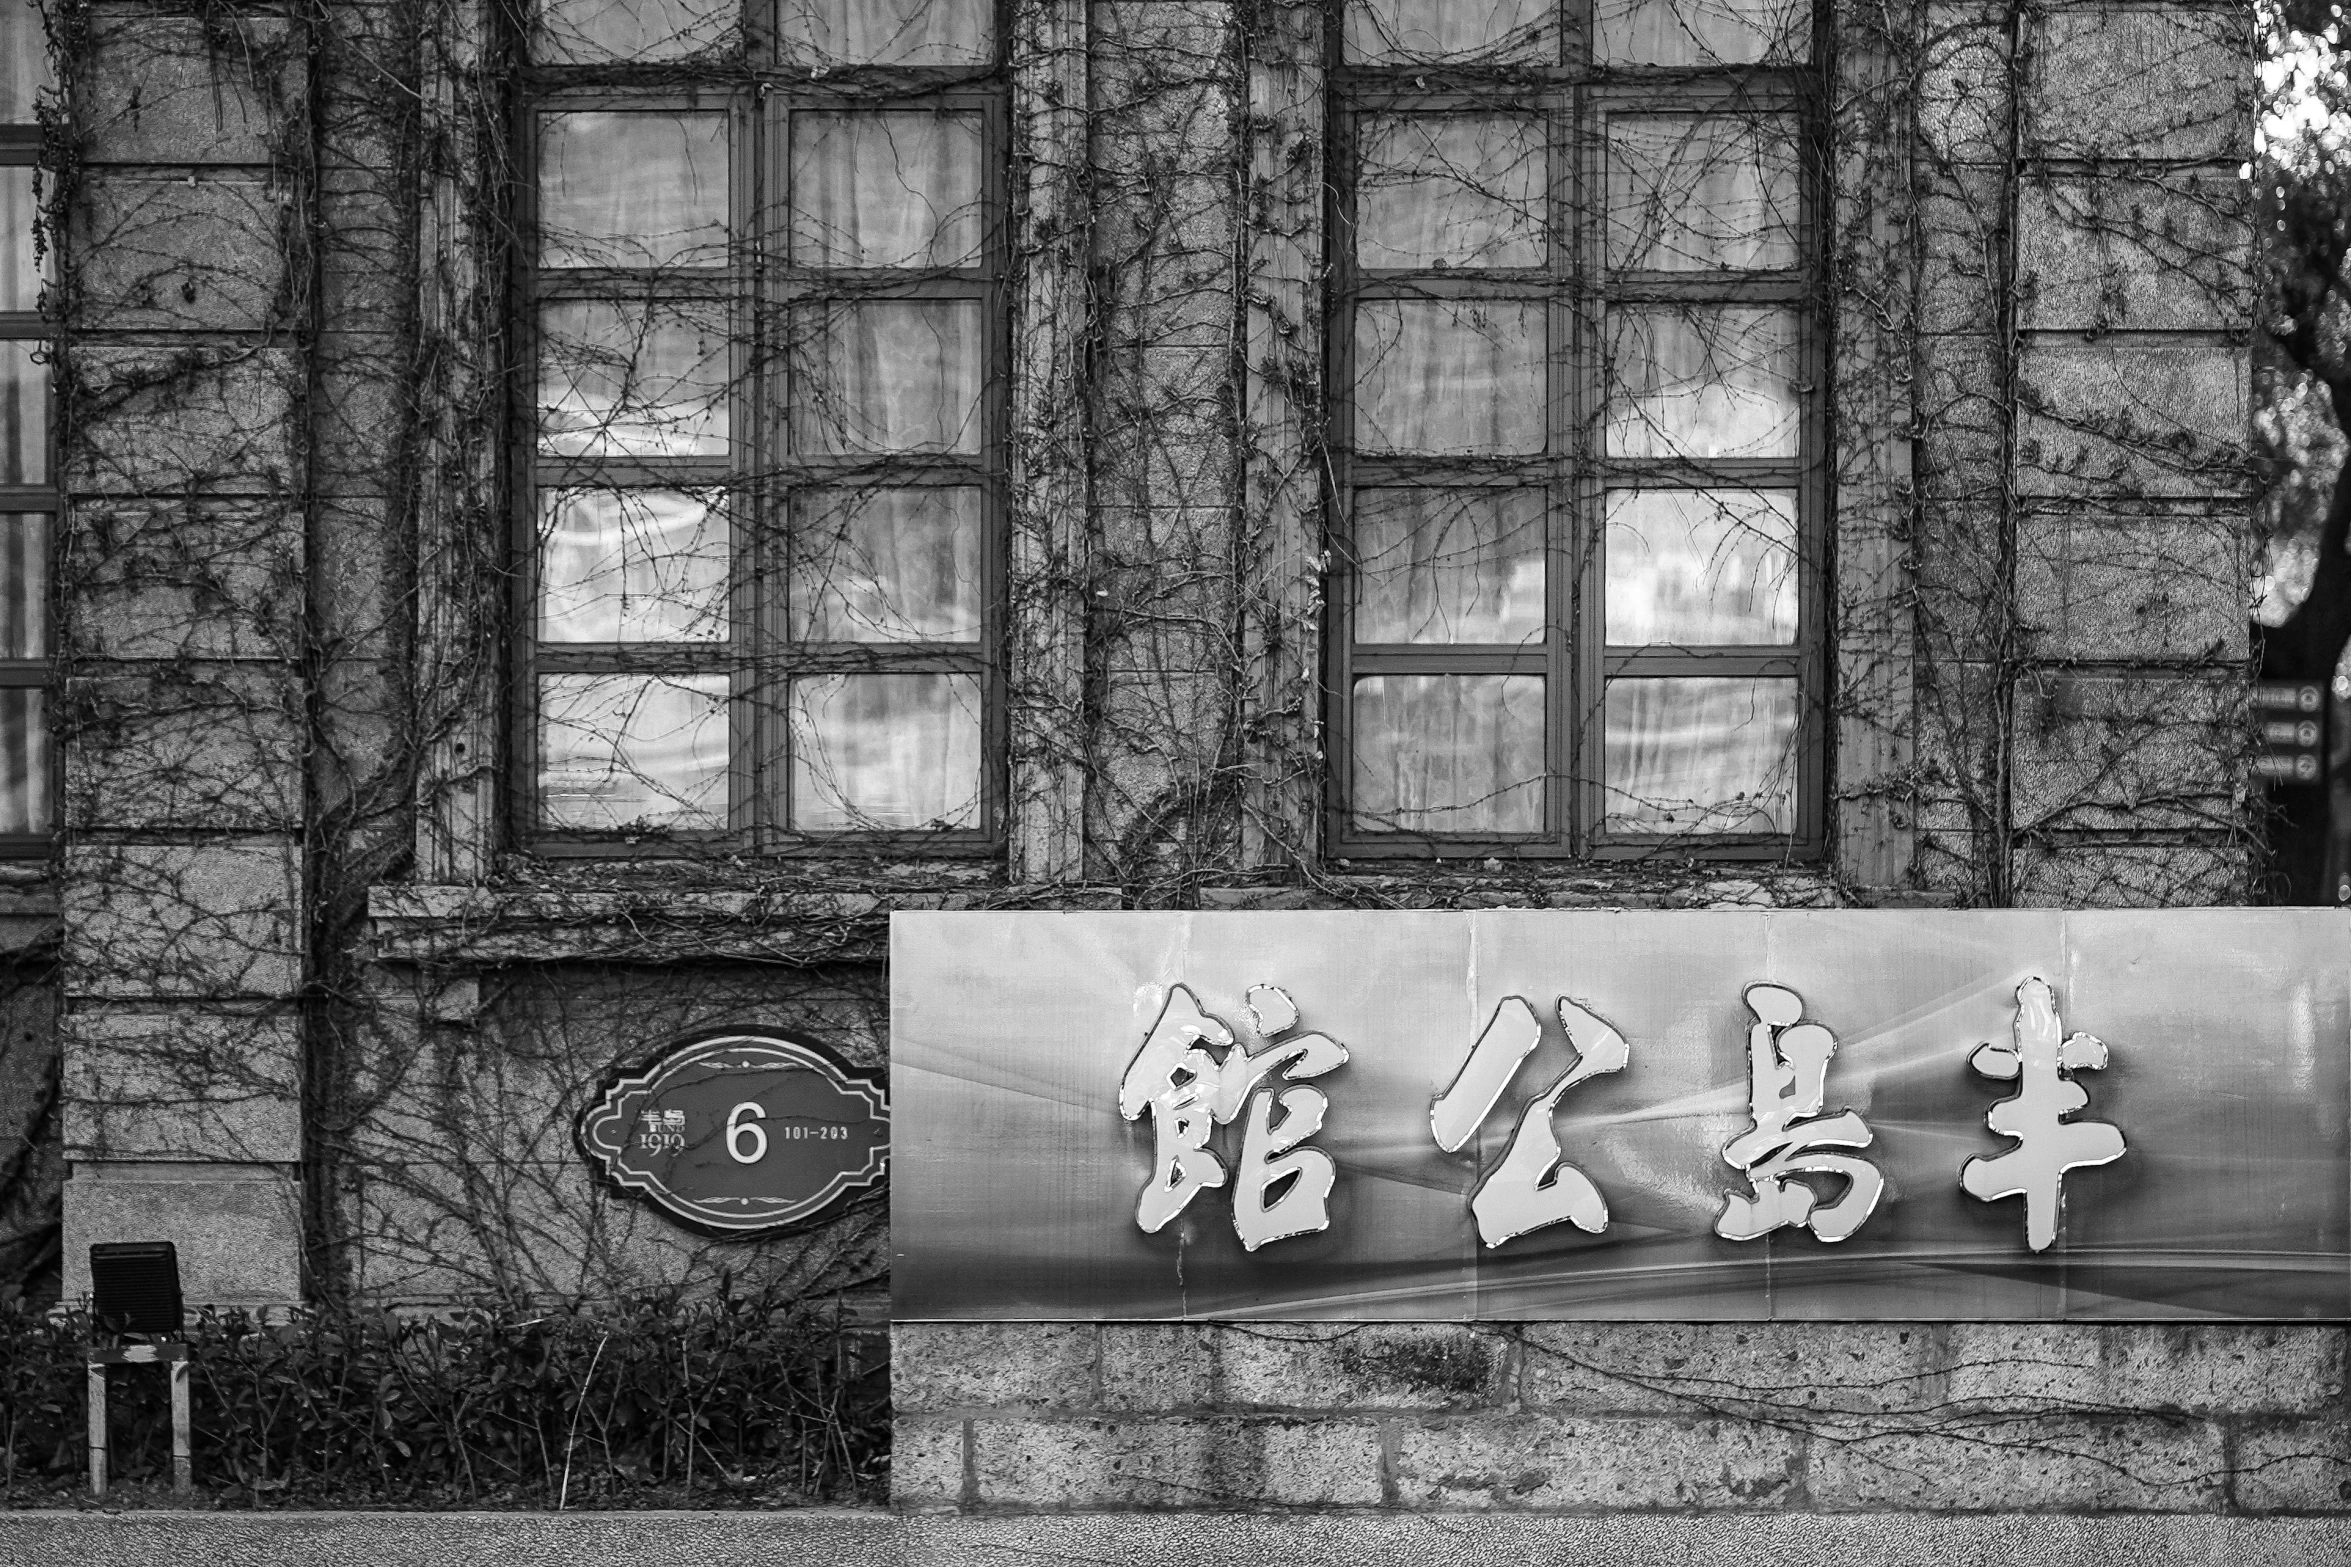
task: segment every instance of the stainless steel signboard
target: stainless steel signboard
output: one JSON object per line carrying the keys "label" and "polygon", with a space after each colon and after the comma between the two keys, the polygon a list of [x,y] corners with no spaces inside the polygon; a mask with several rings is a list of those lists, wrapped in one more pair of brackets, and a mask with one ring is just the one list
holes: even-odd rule
{"label": "stainless steel signboard", "polygon": [[892,923],[894,1308],[902,1319],[2031,1319],[2340,1318],[2351,1316],[2351,919],[2328,910],[2143,912],[1518,912],[898,914]]}
{"label": "stainless steel signboard", "polygon": [[787,1232],[817,1224],[885,1178],[889,1158],[889,1105],[878,1077],[852,1068],[817,1044],[764,1030],[725,1030],[691,1036],[668,1047],[638,1069],[615,1076],[581,1114],[576,1130],[583,1152],[606,1179],[689,1228],[718,1235],[746,1237]]}

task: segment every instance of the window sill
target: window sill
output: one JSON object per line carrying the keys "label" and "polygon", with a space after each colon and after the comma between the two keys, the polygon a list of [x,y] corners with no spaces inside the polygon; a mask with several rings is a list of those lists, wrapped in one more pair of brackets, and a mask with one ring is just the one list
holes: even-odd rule
{"label": "window sill", "polygon": [[436,966],[584,960],[654,964],[693,960],[878,963],[887,952],[889,914],[900,911],[1021,908],[1118,908],[1119,889],[1079,885],[735,889],[649,885],[604,888],[380,885],[369,890],[368,905],[374,956],[381,961]]}
{"label": "window sill", "polygon": [[1457,869],[1427,864],[1415,868],[1394,863],[1333,865],[1310,885],[1208,887],[1198,893],[1201,908],[1224,910],[1350,909],[1754,909],[1941,907],[1957,902],[1951,894],[1924,889],[1858,887],[1842,884],[1821,866],[1757,866],[1723,862],[1683,865],[1582,863],[1541,869],[1504,862],[1499,869],[1463,865]]}
{"label": "window sill", "polygon": [[[369,890],[373,956],[385,962],[441,967],[580,960],[653,964],[693,960],[877,963],[886,956],[889,914],[901,911],[1036,909],[1116,910],[1126,902],[1119,888],[1088,884],[980,885],[943,877],[917,881],[917,867],[897,867],[897,877],[883,885],[870,866],[844,870],[832,885],[714,887],[601,875],[595,885],[562,884],[575,879],[548,877],[539,885],[380,885]],[[1201,887],[1196,898],[1201,911],[1393,909],[1637,909],[1933,907],[1956,901],[1932,890],[1846,887],[1817,867],[1657,866],[1614,868],[1586,863],[1570,870],[1335,867],[1311,882]]]}

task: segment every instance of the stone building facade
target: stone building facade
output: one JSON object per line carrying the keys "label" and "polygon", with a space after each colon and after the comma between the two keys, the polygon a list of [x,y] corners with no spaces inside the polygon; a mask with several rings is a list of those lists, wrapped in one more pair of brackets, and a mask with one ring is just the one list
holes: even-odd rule
{"label": "stone building facade", "polygon": [[[2252,23],[2243,8],[2151,2],[1581,6],[1014,0],[898,37],[819,3],[734,21],[695,4],[251,4],[46,0],[57,87],[41,117],[55,334],[53,677],[53,831],[4,868],[27,1053],[54,1028],[67,1294],[99,1239],[174,1237],[192,1299],[226,1305],[600,1293],[763,1271],[876,1303],[888,1235],[871,1205],[802,1240],[750,1247],[695,1239],[591,1180],[570,1125],[601,1078],[692,1027],[778,1025],[886,1063],[886,916],[918,908],[2181,906],[2249,898],[2253,831],[2244,774]],[[896,1496],[908,1507],[2253,1511],[2336,1509],[2347,1450],[2339,1326],[1658,1325],[896,1327]],[[864,486],[970,490],[970,598],[943,591],[915,632],[817,634],[752,538],[791,534],[845,451]],[[1788,497],[1742,514],[1787,583],[1735,650],[1602,628],[1612,482],[1736,486]],[[901,288],[870,237],[810,237],[785,125],[849,102],[970,126],[975,237]],[[1366,490],[1484,493],[1532,466],[1538,577],[1530,631],[1379,634]],[[732,631],[703,636],[669,587],[601,638],[552,629],[550,518],[593,483],[737,497],[712,558]],[[852,386],[851,352],[772,324],[854,282],[972,378],[973,436],[807,435],[790,387]],[[1770,755],[1716,796],[1613,769],[1641,732],[1608,704],[1643,679],[1773,691]],[[1652,178],[1674,224],[1673,157],[1606,145],[1605,116],[1723,114],[1733,233],[1685,268],[1612,181]],[[970,696],[963,717],[888,716],[977,780],[889,814],[808,759],[879,741],[840,716],[856,679]],[[628,114],[711,155],[654,239],[614,227],[598,170],[644,149],[595,139]],[[660,311],[708,311],[735,433],[650,392]],[[1382,115],[1536,124],[1526,148],[1374,165]],[[1529,362],[1451,337],[1472,294],[1552,345]],[[713,713],[641,736],[596,692],[701,692]],[[641,350],[621,371],[566,370],[548,344],[591,317]],[[1463,577],[1410,566],[1398,602],[1505,577],[1485,532]],[[566,202],[611,253],[556,255],[550,214]],[[1422,358],[1387,384],[1366,346],[1387,329]],[[1495,422],[1447,435],[1432,407],[1483,396]],[[884,413],[933,418],[958,368]],[[1733,321],[1752,356],[1710,381]],[[1515,426],[1511,375],[1543,405]]]}

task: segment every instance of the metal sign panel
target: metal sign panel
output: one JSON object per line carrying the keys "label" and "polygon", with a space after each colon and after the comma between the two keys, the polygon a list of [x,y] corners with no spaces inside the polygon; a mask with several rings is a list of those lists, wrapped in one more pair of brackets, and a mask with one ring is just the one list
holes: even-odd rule
{"label": "metal sign panel", "polygon": [[764,1030],[728,1030],[691,1036],[668,1047],[638,1069],[615,1076],[581,1113],[576,1130],[582,1150],[606,1179],[690,1229],[741,1238],[783,1233],[821,1223],[850,1200],[884,1180],[889,1162],[889,1104],[876,1075],[849,1067],[822,1046]]}
{"label": "metal sign panel", "polygon": [[894,1310],[901,1319],[2339,1319],[2351,1315],[2351,920],[2329,910],[1760,912],[920,913],[893,916],[892,1086],[899,1132],[892,1196]]}
{"label": "metal sign panel", "polygon": [[2284,682],[2263,681],[2253,684],[2248,700],[2257,720],[2257,743],[2252,759],[2254,776],[2275,784],[2317,785],[2323,779],[2327,754],[2328,685],[2318,681]]}

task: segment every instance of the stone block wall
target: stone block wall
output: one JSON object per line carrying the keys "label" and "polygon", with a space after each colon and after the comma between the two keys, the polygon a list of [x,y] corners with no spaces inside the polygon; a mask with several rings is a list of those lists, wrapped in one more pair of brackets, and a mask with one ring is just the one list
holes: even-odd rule
{"label": "stone block wall", "polygon": [[1105,284],[1097,303],[1102,360],[1089,431],[1093,476],[1088,676],[1098,685],[1087,806],[1088,879],[1103,882],[1165,881],[1231,863],[1238,843],[1238,583],[1234,573],[1241,474],[1234,362],[1243,215],[1236,202],[1246,80],[1239,71],[1236,6],[1163,0],[1107,0],[1089,7],[1093,271]]}
{"label": "stone block wall", "polygon": [[60,253],[59,448],[68,508],[58,552],[62,824],[50,880],[59,920],[67,1296],[86,1291],[89,1242],[176,1236],[189,1298],[222,1305],[281,1305],[314,1290],[331,1164],[315,1137],[343,1078],[364,887],[406,843],[413,787],[399,723],[413,558],[414,461],[416,343],[415,59],[423,17],[368,5],[202,13],[165,5],[97,3],[52,18],[63,101],[51,218]]}
{"label": "stone block wall", "polygon": [[1297,1507],[1516,1512],[1671,1511],[2295,1513],[2338,1509],[2351,1466],[2343,1429],[2345,1337],[2341,1328],[2276,1326],[2096,1327],[1983,1323],[966,1325],[899,1324],[894,1333],[895,1503],[913,1511]]}
{"label": "stone block wall", "polygon": [[[72,514],[60,551],[66,823],[57,861],[1,912],[61,934],[67,1289],[91,1240],[180,1236],[191,1298],[213,1303],[590,1292],[752,1271],[876,1285],[882,1237],[870,1212],[805,1244],[744,1249],[690,1241],[593,1184],[567,1137],[581,1095],[668,1032],[709,1022],[771,1022],[883,1059],[881,936],[891,909],[954,907],[1541,907],[2232,902],[2249,884],[2240,723],[2245,621],[2248,21],[2238,9],[2138,3],[1839,5],[1838,489],[1832,853],[1805,864],[1339,865],[1320,854],[1322,517],[1323,9],[1281,0],[1017,0],[1013,17],[1018,246],[1008,844],[998,860],[581,861],[531,859],[505,833],[500,631],[515,613],[497,440],[507,428],[505,34],[483,5],[202,9],[102,0],[70,41],[63,440]],[[907,1325],[896,1328],[896,1499],[908,1509],[1963,1510],[2339,1510],[2351,1455],[2341,1329],[1810,1325]]]}
{"label": "stone block wall", "polygon": [[59,551],[63,842],[56,870],[62,941],[66,1295],[87,1290],[87,1245],[101,1240],[175,1238],[191,1299],[252,1306],[298,1298],[302,1287],[302,1001],[308,965],[307,783],[308,359],[295,155],[309,136],[307,59],[286,19],[262,13],[205,23],[142,5],[90,7],[84,51],[60,63],[78,139],[63,170],[67,343],[58,372],[66,514]]}
{"label": "stone block wall", "polygon": [[423,1013],[400,987],[386,986],[353,1066],[353,1089],[368,1111],[353,1129],[346,1189],[350,1287],[372,1300],[434,1303],[496,1296],[565,1299],[597,1294],[711,1287],[722,1276],[859,1290],[853,1311],[879,1315],[873,1284],[886,1275],[886,1210],[867,1201],[807,1242],[754,1248],[685,1231],[642,1203],[589,1178],[572,1127],[616,1064],[637,1062],[653,1043],[748,1020],[831,1043],[855,1067],[886,1068],[887,1005],[873,964],[772,968],[721,962],[699,964],[688,982],[625,965],[539,962],[492,971]]}
{"label": "stone block wall", "polygon": [[2251,17],[2233,8],[2084,3],[2037,9],[1931,3],[1924,7],[1916,152],[1920,272],[1918,362],[1921,879],[1967,898],[2040,905],[2229,903],[2247,896],[2251,861],[2243,777],[2241,685],[2249,656],[2245,602],[2250,265]]}

